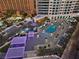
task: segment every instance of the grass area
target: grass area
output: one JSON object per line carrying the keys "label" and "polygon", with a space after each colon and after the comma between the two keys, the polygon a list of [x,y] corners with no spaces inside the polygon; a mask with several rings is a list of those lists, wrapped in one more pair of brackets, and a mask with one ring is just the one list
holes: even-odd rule
{"label": "grass area", "polygon": [[7,44],[1,48],[0,47],[0,52],[3,53],[7,52],[8,48],[10,47],[10,43],[8,44]]}

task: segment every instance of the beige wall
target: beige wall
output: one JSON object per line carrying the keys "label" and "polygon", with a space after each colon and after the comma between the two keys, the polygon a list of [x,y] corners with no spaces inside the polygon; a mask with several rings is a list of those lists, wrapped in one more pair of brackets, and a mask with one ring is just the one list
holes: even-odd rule
{"label": "beige wall", "polygon": [[34,0],[0,0],[0,11],[11,10],[9,9],[14,10],[18,10],[18,11],[22,10],[28,12],[29,14],[33,14],[35,10],[34,5]]}

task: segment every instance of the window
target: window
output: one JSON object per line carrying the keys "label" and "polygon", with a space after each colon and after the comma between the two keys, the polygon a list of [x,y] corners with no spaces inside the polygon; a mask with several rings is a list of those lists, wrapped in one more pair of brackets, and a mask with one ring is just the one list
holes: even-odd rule
{"label": "window", "polygon": [[51,4],[50,6],[52,6]]}
{"label": "window", "polygon": [[55,11],[58,12],[58,10]]}
{"label": "window", "polygon": [[49,14],[51,14],[50,12]]}
{"label": "window", "polygon": [[62,14],[61,12],[60,14]]}
{"label": "window", "polygon": [[57,0],[53,0],[55,1]]}
{"label": "window", "polygon": [[49,11],[47,10],[38,10],[41,11]]}
{"label": "window", "polygon": [[72,7],[67,7],[70,8]]}
{"label": "window", "polygon": [[53,6],[55,6],[54,4]]}
{"label": "window", "polygon": [[69,2],[72,3],[72,1]]}
{"label": "window", "polygon": [[40,50],[42,47],[39,47]]}
{"label": "window", "polygon": [[59,6],[57,5],[56,5],[57,7]]}
{"label": "window", "polygon": [[72,1],[75,2],[77,1]]}
{"label": "window", "polygon": [[59,2],[56,3],[59,4]]}
{"label": "window", "polygon": [[55,14],[57,14],[56,12]]}
{"label": "window", "polygon": [[68,6],[68,5],[69,4],[65,5]]}
{"label": "window", "polygon": [[48,44],[48,47],[50,47],[50,44]]}
{"label": "window", "polygon": [[66,12],[63,13],[66,14]]}
{"label": "window", "polygon": [[67,10],[70,11],[70,9]]}
{"label": "window", "polygon": [[66,2],[69,3],[69,1]]}
{"label": "window", "polygon": [[58,9],[57,7],[56,9]]}
{"label": "window", "polygon": [[72,13],[71,11],[70,13]]}
{"label": "window", "polygon": [[37,13],[40,14],[49,14],[47,13]]}
{"label": "window", "polygon": [[54,13],[54,10],[53,11]]}
{"label": "window", "polygon": [[60,5],[63,6],[63,5],[64,4]]}
{"label": "window", "polygon": [[53,9],[55,9],[54,7]]}
{"label": "window", "polygon": [[69,12],[66,13],[69,14]]}
{"label": "window", "polygon": [[61,11],[63,10],[58,10]]}
{"label": "window", "polygon": [[65,11],[67,11],[66,9]]}
{"label": "window", "polygon": [[52,2],[55,4],[56,4],[56,2]]}
{"label": "window", "polygon": [[68,5],[71,6],[71,4]]}
{"label": "window", "polygon": [[48,9],[48,7],[39,7],[39,9]]}
{"label": "window", "polygon": [[46,46],[43,47],[46,48]]}
{"label": "window", "polygon": [[52,14],[54,14],[53,12]]}
{"label": "window", "polygon": [[52,9],[51,6],[50,9]]}
{"label": "window", "polygon": [[68,7],[65,7],[66,10]]}
{"label": "window", "polygon": [[38,2],[41,3],[50,3],[48,2]]}
{"label": "window", "polygon": [[52,11],[51,9],[50,12]]}
{"label": "window", "polygon": [[47,5],[37,5],[40,6],[49,6]]}

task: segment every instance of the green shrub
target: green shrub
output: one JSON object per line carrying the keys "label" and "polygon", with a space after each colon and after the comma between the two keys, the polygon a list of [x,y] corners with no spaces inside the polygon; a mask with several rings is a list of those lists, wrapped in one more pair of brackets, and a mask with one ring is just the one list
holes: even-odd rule
{"label": "green shrub", "polygon": [[7,52],[8,48],[9,48],[10,44],[7,45],[0,49],[0,52],[5,52],[3,53]]}

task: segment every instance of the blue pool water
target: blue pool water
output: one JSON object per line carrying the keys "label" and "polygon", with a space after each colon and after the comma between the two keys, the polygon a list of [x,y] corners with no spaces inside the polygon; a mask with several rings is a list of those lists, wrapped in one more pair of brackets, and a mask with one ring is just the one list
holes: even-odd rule
{"label": "blue pool water", "polygon": [[57,25],[52,25],[48,26],[48,27],[45,31],[49,33],[52,33],[56,31],[57,27]]}

